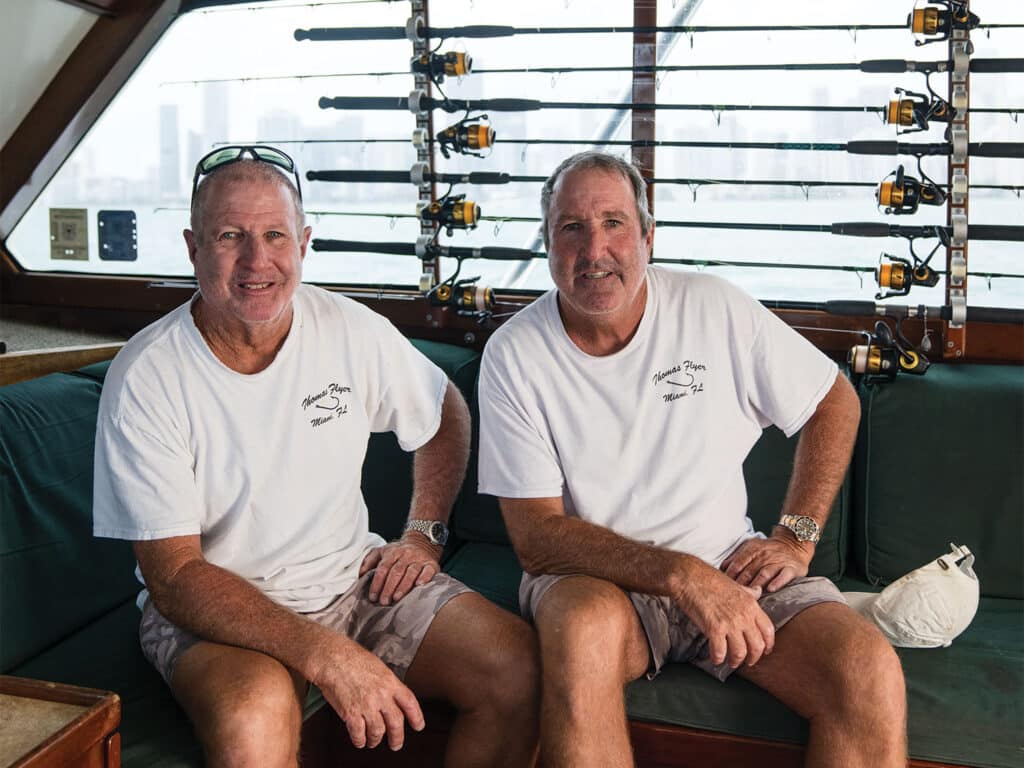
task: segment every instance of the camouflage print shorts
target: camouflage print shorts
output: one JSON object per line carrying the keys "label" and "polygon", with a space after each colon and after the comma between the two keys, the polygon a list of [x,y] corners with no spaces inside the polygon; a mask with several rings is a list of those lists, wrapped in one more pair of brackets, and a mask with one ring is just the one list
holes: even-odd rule
{"label": "camouflage print shorts", "polygon": [[[399,678],[403,679],[434,617],[449,600],[471,589],[444,573],[438,573],[428,583],[418,586],[396,603],[385,606],[370,601],[366,595],[375,571],[371,571],[359,578],[353,586],[324,609],[303,616],[347,636],[382,659]],[[176,664],[183,654],[202,639],[172,624],[156,609],[151,600],[146,599],[140,625],[140,641],[144,655],[169,684]]]}
{"label": "camouflage print shorts", "polygon": [[[626,592],[635,608],[647,638],[650,650],[650,666],[646,676],[652,680],[667,661],[691,663],[723,682],[734,670],[726,663],[714,665],[707,656],[707,639],[685,613],[667,597],[631,592]],[[801,611],[822,602],[846,603],[839,590],[830,580],[820,577],[797,578],[780,590],[763,595],[758,602],[778,630]],[[569,576],[557,575],[535,575],[524,573],[519,594],[522,613],[531,622],[544,595],[558,581]]]}

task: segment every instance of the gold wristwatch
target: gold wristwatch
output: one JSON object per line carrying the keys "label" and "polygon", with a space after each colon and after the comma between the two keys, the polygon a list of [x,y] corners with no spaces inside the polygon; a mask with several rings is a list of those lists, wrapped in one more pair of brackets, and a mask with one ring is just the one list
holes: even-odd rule
{"label": "gold wristwatch", "polygon": [[821,529],[817,522],[812,518],[808,516],[787,514],[782,516],[778,524],[792,531],[799,541],[817,543],[821,537]]}

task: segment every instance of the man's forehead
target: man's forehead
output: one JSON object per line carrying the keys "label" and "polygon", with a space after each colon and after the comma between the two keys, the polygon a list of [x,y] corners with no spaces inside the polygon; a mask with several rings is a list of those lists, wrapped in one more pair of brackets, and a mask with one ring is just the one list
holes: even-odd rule
{"label": "man's forehead", "polygon": [[206,216],[241,214],[248,215],[279,215],[290,216],[296,213],[294,202],[290,191],[284,183],[276,183],[260,178],[249,178],[244,177],[220,180],[212,178],[210,183],[218,185],[210,189],[206,209]]}
{"label": "man's forehead", "polygon": [[603,210],[629,212],[635,206],[632,187],[628,179],[613,171],[600,168],[573,169],[559,177],[553,189],[552,203],[561,216],[569,209],[581,204],[589,206],[595,204]]}

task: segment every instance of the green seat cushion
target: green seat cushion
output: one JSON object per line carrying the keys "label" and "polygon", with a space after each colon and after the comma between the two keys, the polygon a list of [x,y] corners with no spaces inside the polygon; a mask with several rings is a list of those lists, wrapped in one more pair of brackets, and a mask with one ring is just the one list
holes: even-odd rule
{"label": "green seat cushion", "polygon": [[[974,624],[947,649],[898,649],[907,682],[909,752],[913,758],[988,768],[1019,768],[1024,750],[1024,703],[1021,696],[1024,665],[1024,605],[1018,601],[985,597]],[[627,685],[627,711],[630,719],[689,727],[777,741],[804,743],[807,737],[807,723],[767,693],[735,675],[723,684],[690,665],[669,664],[654,681],[642,679]],[[862,592],[868,585],[843,584]]]}
{"label": "green seat cushion", "polygon": [[[1024,756],[1024,600],[983,597],[971,625],[946,648],[914,649],[896,649],[904,669],[908,700],[908,735],[910,753],[914,758],[989,768],[1019,768]],[[867,583],[847,578],[838,584],[843,591],[879,591]]]}
{"label": "green seat cushion", "polygon": [[119,542],[92,537],[93,454],[100,384],[94,377],[60,373],[0,388],[0,602],[4,618],[0,639],[0,673],[40,652],[137,593],[139,587],[133,575],[134,559],[130,548]]}
{"label": "green seat cushion", "polygon": [[1019,366],[935,365],[924,377],[902,376],[892,382],[862,389],[862,419],[855,460],[855,475],[860,478],[853,506],[854,549],[860,570],[871,583],[886,584],[948,551],[950,541],[972,549],[982,596],[1024,598],[1024,368]]}
{"label": "green seat cushion", "polygon": [[468,542],[461,545],[446,562],[444,569],[448,574],[458,579],[496,604],[514,613],[519,614],[518,594],[522,571],[519,561],[511,547],[483,542]]}
{"label": "green seat cushion", "polygon": [[[370,527],[388,541],[400,536],[409,512],[412,489],[412,454],[403,451],[392,433],[371,434],[362,471],[361,487],[369,511]],[[446,373],[467,400],[471,397],[479,365],[479,354],[471,349],[437,342],[412,339],[412,344]]]}
{"label": "green seat cushion", "polygon": [[[749,454],[744,464],[744,473],[748,498],[748,513],[756,529],[768,535],[779,519],[792,470],[798,435],[788,438],[776,427],[768,427]],[[809,575],[827,577],[833,580],[841,578],[845,572],[849,507],[848,482],[844,482],[833,504],[809,569]]]}
{"label": "green seat cushion", "polygon": [[[978,614],[966,632],[945,649],[898,649],[905,671],[908,693],[908,730],[911,755],[916,758],[991,768],[1019,767],[1024,740],[1024,601],[983,597]],[[736,676],[724,684],[688,664],[669,664],[653,682],[642,678],[626,688],[627,711],[631,719],[707,730],[748,737],[805,744],[807,737],[807,722],[764,691]],[[511,548],[482,542],[464,543],[447,562],[445,570],[499,605],[518,614],[519,564]],[[846,577],[839,584],[844,591],[874,591],[869,584]]]}

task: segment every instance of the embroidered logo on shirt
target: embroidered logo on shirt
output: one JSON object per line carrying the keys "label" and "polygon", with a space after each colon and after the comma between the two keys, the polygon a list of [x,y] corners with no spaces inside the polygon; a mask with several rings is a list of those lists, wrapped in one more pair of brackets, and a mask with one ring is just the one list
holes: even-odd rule
{"label": "embroidered logo on shirt", "polygon": [[348,404],[343,401],[343,397],[351,392],[351,388],[332,382],[319,392],[308,395],[302,400],[301,405],[303,412],[307,413],[312,427],[317,428],[343,415],[348,413]]}
{"label": "embroidered logo on shirt", "polygon": [[703,380],[707,370],[706,366],[702,363],[690,360],[686,360],[681,363],[666,369],[654,373],[651,380],[657,394],[667,403],[698,394],[704,391],[704,384]]}

